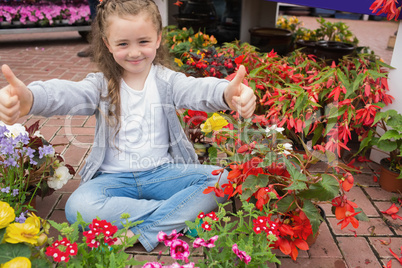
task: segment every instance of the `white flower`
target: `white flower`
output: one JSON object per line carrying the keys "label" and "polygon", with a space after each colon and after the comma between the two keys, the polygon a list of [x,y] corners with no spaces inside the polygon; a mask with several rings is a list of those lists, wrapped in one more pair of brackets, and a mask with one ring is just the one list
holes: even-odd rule
{"label": "white flower", "polygon": [[279,132],[277,133],[281,133],[285,130],[284,129],[283,127],[277,127],[277,125],[275,124],[270,127],[267,127],[265,131],[267,132],[265,133],[270,133],[272,131]]}
{"label": "white flower", "polygon": [[15,138],[19,136],[20,135],[24,135],[28,136],[28,133],[23,125],[19,123],[17,123],[13,125],[7,125],[2,122],[1,121],[1,125],[5,125],[7,129],[10,132],[6,133],[5,132],[5,136]]}
{"label": "white flower", "polygon": [[73,177],[69,172],[68,168],[65,166],[61,166],[56,169],[53,177],[49,178],[47,182],[48,182],[49,187],[50,187],[56,190],[61,189],[67,182],[67,181]]}
{"label": "white flower", "polygon": [[44,138],[44,137],[40,132],[38,129],[36,132],[35,130],[35,134],[34,132],[33,136],[37,137],[45,139]]}
{"label": "white flower", "polygon": [[284,143],[283,146],[285,150],[292,150],[292,144],[290,143]]}

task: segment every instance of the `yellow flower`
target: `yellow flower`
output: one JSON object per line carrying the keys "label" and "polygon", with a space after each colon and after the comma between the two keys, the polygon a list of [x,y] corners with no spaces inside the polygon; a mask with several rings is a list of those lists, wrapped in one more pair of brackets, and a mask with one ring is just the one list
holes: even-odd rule
{"label": "yellow flower", "polygon": [[9,243],[13,243],[13,244],[26,242],[35,245],[37,245],[40,229],[40,224],[39,219],[35,216],[29,218],[23,223],[15,223],[11,224],[6,228],[5,241]]}
{"label": "yellow flower", "polygon": [[15,212],[13,208],[7,203],[2,201],[0,201],[0,229],[1,229],[9,225],[15,218]]}
{"label": "yellow flower", "polygon": [[26,219],[25,223],[33,224],[35,227],[36,228],[40,229],[40,219],[33,213],[28,213],[29,217]]}
{"label": "yellow flower", "polygon": [[176,58],[175,57],[174,61],[180,68],[183,64],[183,63],[180,59]]}
{"label": "yellow flower", "polygon": [[17,257],[1,265],[1,268],[31,268],[31,263],[29,259],[25,257]]}
{"label": "yellow flower", "polygon": [[214,130],[215,131],[219,130],[223,127],[227,125],[228,125],[228,121],[220,115],[218,113],[214,113],[211,117],[207,119],[205,123],[201,125],[201,130],[205,133],[207,134]]}

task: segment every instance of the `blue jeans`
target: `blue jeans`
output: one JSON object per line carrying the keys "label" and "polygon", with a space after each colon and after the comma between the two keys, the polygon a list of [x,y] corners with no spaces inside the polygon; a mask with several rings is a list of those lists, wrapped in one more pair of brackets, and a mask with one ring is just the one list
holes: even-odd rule
{"label": "blue jeans", "polygon": [[[119,228],[123,228],[120,217],[122,213],[129,213],[131,222],[142,220],[140,224],[130,229],[135,234],[140,234],[139,241],[149,253],[158,245],[157,235],[161,230],[169,235],[173,229],[180,231],[186,227],[185,220],[194,221],[200,211],[208,213],[217,207],[217,202],[224,202],[228,197],[218,198],[213,192],[209,194],[203,194],[204,189],[217,183],[219,176],[212,176],[211,171],[221,168],[214,166],[190,164],[165,164],[149,171],[128,173],[103,173],[82,185],[70,196],[65,207],[66,217],[70,223],[75,223],[78,211],[83,217],[84,221],[90,222],[97,217],[113,223]],[[221,185],[227,182],[227,172],[225,171],[220,180]]]}

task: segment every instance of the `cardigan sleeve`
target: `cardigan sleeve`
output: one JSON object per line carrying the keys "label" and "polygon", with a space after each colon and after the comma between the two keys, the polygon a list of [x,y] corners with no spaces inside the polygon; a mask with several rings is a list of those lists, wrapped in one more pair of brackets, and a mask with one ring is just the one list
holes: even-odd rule
{"label": "cardigan sleeve", "polygon": [[33,94],[34,101],[29,114],[39,115],[47,117],[55,115],[93,115],[97,109],[101,96],[101,92],[106,84],[102,73],[90,73],[86,78],[81,81],[77,82],[65,80],[54,79],[46,81],[38,81],[30,83],[28,87]]}

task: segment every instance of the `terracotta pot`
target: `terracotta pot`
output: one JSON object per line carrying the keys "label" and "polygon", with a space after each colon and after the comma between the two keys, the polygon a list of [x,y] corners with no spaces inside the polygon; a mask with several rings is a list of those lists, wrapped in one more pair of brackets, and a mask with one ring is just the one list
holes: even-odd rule
{"label": "terracotta pot", "polygon": [[381,171],[379,181],[381,188],[389,192],[402,192],[402,179],[396,179],[399,175],[399,173],[390,170],[389,167],[389,161],[385,158],[380,161],[381,167]]}
{"label": "terracotta pot", "polygon": [[[311,247],[316,241],[318,237],[320,232],[319,233],[319,229],[316,234],[312,234],[307,237],[306,241],[309,247]],[[316,207],[320,210],[321,217],[325,220],[326,216],[325,211],[319,206]]]}

